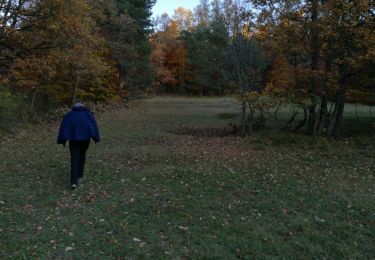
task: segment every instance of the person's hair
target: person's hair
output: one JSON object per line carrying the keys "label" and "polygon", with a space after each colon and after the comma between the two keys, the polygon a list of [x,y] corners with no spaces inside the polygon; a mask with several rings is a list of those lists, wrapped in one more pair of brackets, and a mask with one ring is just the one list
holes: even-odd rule
{"label": "person's hair", "polygon": [[81,107],[79,106],[84,107],[85,107],[85,104],[84,104],[80,102],[76,102],[73,106],[74,107]]}

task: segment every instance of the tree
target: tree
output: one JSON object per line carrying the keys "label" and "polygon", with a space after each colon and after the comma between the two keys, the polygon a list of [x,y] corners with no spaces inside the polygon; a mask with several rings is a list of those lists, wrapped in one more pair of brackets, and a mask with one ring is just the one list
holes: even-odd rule
{"label": "tree", "polygon": [[21,54],[17,53],[20,51],[17,47],[18,43],[14,38],[21,26],[23,21],[29,16],[35,15],[36,10],[33,6],[31,1],[22,0],[18,1],[5,0],[1,0],[0,3],[0,84],[6,85],[8,81],[7,78],[8,73],[15,58]]}
{"label": "tree", "polygon": [[179,25],[177,21],[171,20],[169,24],[165,29],[165,31],[156,32],[151,38],[151,42],[153,47],[152,58],[152,63],[154,66],[156,75],[155,80],[154,87],[160,91],[161,90],[169,92],[175,92],[182,89],[185,81],[184,75],[185,67],[185,51],[183,43],[179,38],[180,36]]}
{"label": "tree", "polygon": [[[277,1],[251,1],[262,10],[259,14],[258,25],[260,29],[267,32],[268,36],[264,37],[267,44],[274,42],[270,50],[275,58],[283,56],[296,73],[292,74],[294,81],[292,90],[296,93],[306,93],[303,98],[308,98],[308,106],[309,116],[307,128],[311,134],[320,134],[325,133],[333,137],[339,137],[342,127],[342,121],[347,91],[357,85],[356,80],[363,66],[368,67],[368,59],[371,55],[374,23],[373,15],[374,3],[370,1],[321,1],[317,0],[303,1],[292,1],[281,0]],[[329,101],[333,102],[332,109],[328,109]],[[263,28],[270,28],[268,31]]]}
{"label": "tree", "polygon": [[[232,42],[230,56],[234,70],[234,78],[239,88],[239,94],[242,105],[241,130],[243,134],[250,129],[248,125],[250,117],[247,120],[246,113],[247,106],[249,93],[260,93],[262,90],[262,80],[263,72],[267,64],[261,47],[258,43],[255,37],[248,37],[242,33],[239,33],[233,37]],[[262,113],[260,117],[264,117]]]}
{"label": "tree", "polygon": [[[31,107],[33,110],[35,103],[36,95],[39,89],[50,94],[58,90],[53,87],[58,80],[63,91],[70,94],[70,103],[74,102],[76,98],[80,80],[86,77],[92,83],[105,76],[109,68],[98,54],[99,51],[103,49],[102,43],[102,39],[95,34],[95,25],[89,14],[90,7],[82,0],[67,0],[65,1],[45,1],[37,3],[35,7],[39,12],[39,16],[35,19],[32,18],[23,22],[22,29],[18,32],[20,49],[24,50],[25,54],[16,58],[10,72],[9,76],[13,83],[14,87],[24,87],[32,89]],[[71,84],[64,83],[71,81]]]}
{"label": "tree", "polygon": [[178,24],[178,28],[179,32],[186,31],[191,31],[193,26],[193,14],[190,9],[186,9],[182,7],[177,7],[179,8],[175,9],[172,19],[174,21]]}
{"label": "tree", "polygon": [[199,5],[195,8],[194,12],[194,16],[196,23],[196,25],[202,26],[203,27],[208,26],[209,22],[210,14],[210,8],[209,1],[207,0],[200,0],[200,1]]}
{"label": "tree", "polygon": [[[356,87],[358,78],[363,76],[362,68],[367,67],[372,59],[372,65],[374,60],[374,35],[375,22],[373,12],[375,5],[374,1],[360,1],[356,2],[348,1],[334,1],[325,3],[322,8],[324,16],[324,24],[329,25],[326,36],[328,52],[331,55],[332,63],[329,67],[334,68],[336,72],[337,83],[337,87],[335,95],[335,106],[331,118],[328,133],[330,136],[339,137],[341,133],[343,116],[344,109],[347,91]],[[371,81],[375,83],[374,76]]]}
{"label": "tree", "polygon": [[151,73],[150,58],[151,51],[148,38],[152,28],[152,23],[150,18],[152,13],[151,9],[155,1],[153,0],[113,0],[116,7],[116,11],[109,24],[106,28],[109,36],[108,39],[111,43],[111,47],[113,50],[113,57],[117,64],[119,72],[122,88],[128,87],[131,92],[139,94],[151,83],[152,75]]}

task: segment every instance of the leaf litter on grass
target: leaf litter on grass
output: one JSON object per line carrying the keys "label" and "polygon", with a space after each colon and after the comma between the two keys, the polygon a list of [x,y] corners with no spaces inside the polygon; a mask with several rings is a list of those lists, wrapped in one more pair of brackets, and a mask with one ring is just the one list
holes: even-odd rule
{"label": "leaf litter on grass", "polygon": [[[0,228],[2,236],[0,247],[9,257],[87,257],[151,257],[194,258],[215,257],[228,259],[238,257],[247,258],[283,256],[288,257],[343,257],[360,256],[365,258],[374,255],[373,240],[374,183],[373,174],[374,164],[369,147],[351,143],[334,143],[323,149],[321,145],[298,145],[298,141],[290,145],[282,140],[276,146],[273,138],[251,136],[245,139],[234,136],[190,135],[172,135],[169,130],[176,125],[202,129],[218,128],[232,118],[218,118],[216,109],[222,105],[219,101],[200,99],[194,101],[194,108],[183,99],[157,98],[143,101],[136,107],[129,110],[104,113],[98,120],[104,137],[102,143],[90,147],[87,164],[89,181],[74,192],[68,190],[69,170],[69,156],[67,148],[51,146],[55,141],[55,131],[32,131],[8,140],[0,148],[3,161],[1,165],[0,216]],[[227,105],[219,113],[233,113]],[[180,107],[178,113],[174,111],[176,105]],[[263,149],[255,149],[258,144]]]}

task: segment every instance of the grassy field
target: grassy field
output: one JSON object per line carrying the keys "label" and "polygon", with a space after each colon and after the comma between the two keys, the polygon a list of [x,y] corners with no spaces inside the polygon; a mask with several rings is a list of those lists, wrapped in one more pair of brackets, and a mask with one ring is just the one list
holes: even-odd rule
{"label": "grassy field", "polygon": [[97,117],[103,140],[99,145],[92,144],[89,150],[85,183],[75,191],[69,190],[69,154],[67,148],[55,145],[57,127],[40,127],[20,133],[17,137],[5,140],[0,147],[0,258],[48,258],[69,259],[76,258],[99,259],[128,258],[133,259],[189,259],[211,258],[215,259],[256,258],[373,258],[375,254],[375,135],[360,135],[334,142],[321,138],[277,133],[255,134],[247,138],[231,136],[220,137],[220,129],[232,120],[231,115],[237,111],[231,98],[192,99],[163,97],[133,102],[131,108],[103,114]]}

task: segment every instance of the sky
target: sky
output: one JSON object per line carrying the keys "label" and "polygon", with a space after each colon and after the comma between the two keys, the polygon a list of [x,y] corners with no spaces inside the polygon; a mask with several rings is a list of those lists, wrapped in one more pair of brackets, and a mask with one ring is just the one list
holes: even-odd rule
{"label": "sky", "polygon": [[154,7],[153,10],[153,16],[155,17],[164,13],[165,12],[169,14],[169,15],[173,15],[174,11],[176,8],[181,6],[192,10],[199,4],[199,0],[157,0],[157,2]]}

